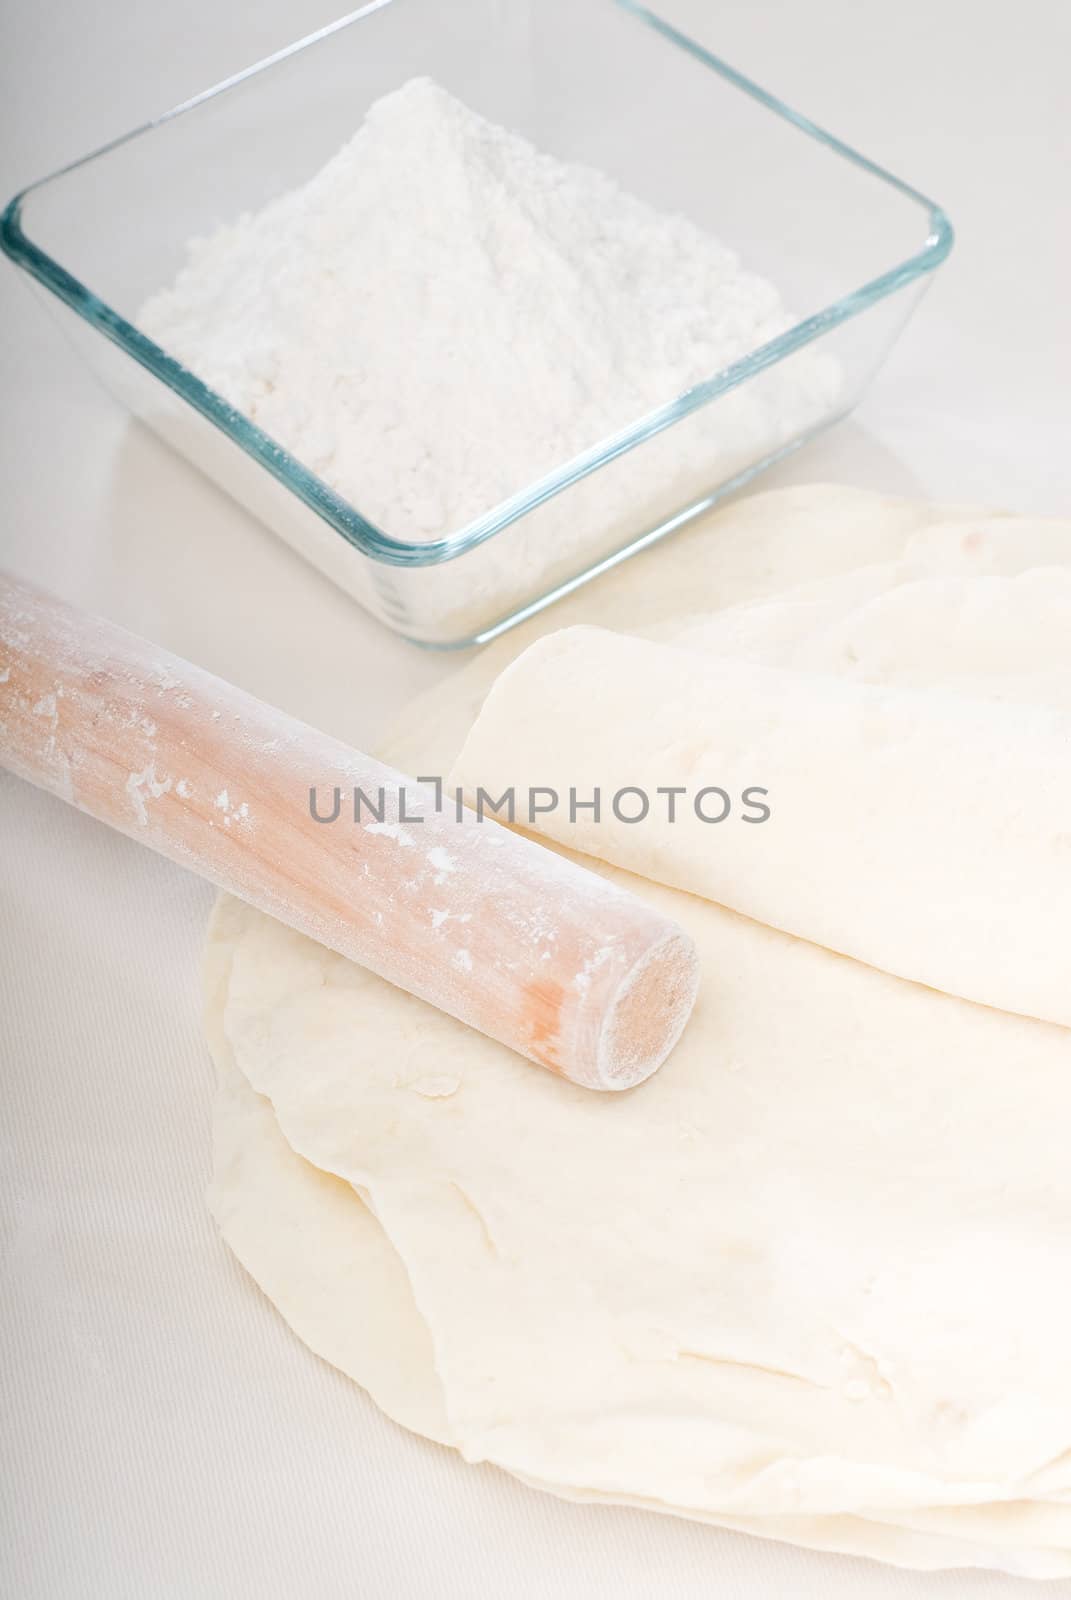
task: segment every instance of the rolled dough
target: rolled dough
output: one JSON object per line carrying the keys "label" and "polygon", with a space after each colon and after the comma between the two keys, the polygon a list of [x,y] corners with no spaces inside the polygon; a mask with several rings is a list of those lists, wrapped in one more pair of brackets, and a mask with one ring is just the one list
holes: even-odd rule
{"label": "rolled dough", "polygon": [[[941,996],[637,877],[629,885],[685,921],[701,947],[707,977],[697,1019],[669,1063],[649,1084],[611,1103],[536,1072],[494,1045],[241,905],[220,903],[206,958],[209,1036],[220,1073],[212,1205],[227,1240],[307,1344],[362,1383],[399,1422],[570,1498],[606,1498],[922,1568],[971,1563],[1038,1577],[1071,1573],[1071,1286],[1066,1250],[1071,1204],[1064,1135],[1071,1096],[1071,1033]],[[452,733],[442,696],[426,705],[390,759],[432,771]],[[763,594],[760,496],[726,538],[750,564],[746,582],[719,584],[711,598],[750,602]],[[852,565],[846,525],[822,543],[819,493],[805,500],[813,568],[835,576]],[[905,510],[864,551],[868,564],[897,562],[926,519]],[[830,525],[848,512],[866,523],[866,497],[830,496]],[[677,568],[677,611],[695,610],[694,566]],[[478,698],[482,661],[456,684],[459,704]],[[765,507],[780,531],[801,506]],[[655,625],[673,612],[666,592],[645,621]],[[773,569],[787,534],[767,539]]]}
{"label": "rolled dough", "polygon": [[[976,579],[962,603],[963,584],[917,583],[892,591],[871,630],[862,611],[860,649],[833,638],[834,665],[854,667],[869,648],[867,675],[757,664],[717,653],[702,659],[680,648],[586,626],[563,630],[532,646],[497,680],[450,774],[469,801],[548,788],[560,798],[556,808],[528,818],[541,835],[707,899],[883,970],[988,1005],[1071,1026],[1071,975],[1064,936],[1071,894],[1071,571],[1039,572],[1018,579]],[[898,659],[891,641],[917,638],[921,661],[913,688],[889,687],[882,663]],[[986,698],[985,688],[1002,677],[999,645],[1026,664],[1003,699]],[[1003,636],[986,652],[987,615],[1020,625]],[[745,804],[757,793],[771,814],[759,822]],[[678,791],[671,821],[666,790]],[[586,809],[598,792],[602,811]]]}

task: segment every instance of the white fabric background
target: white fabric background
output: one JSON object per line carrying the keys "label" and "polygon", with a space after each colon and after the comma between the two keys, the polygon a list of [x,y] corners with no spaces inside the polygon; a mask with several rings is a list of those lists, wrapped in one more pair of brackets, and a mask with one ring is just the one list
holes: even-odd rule
{"label": "white fabric background", "polygon": [[[23,1597],[360,1596],[369,1600],[698,1596],[968,1600],[1057,1592],[982,1574],[919,1576],[768,1545],[651,1515],[563,1505],[406,1435],[301,1347],[219,1245],[204,1211],[211,1070],[199,1031],[197,957],[211,894],[202,885],[10,777],[0,781],[0,1593]],[[957,252],[859,416],[792,464],[777,481],[833,476],[901,492],[1066,513],[1071,505],[1067,171],[1071,127],[1063,78],[1071,40],[1061,0],[1027,0],[1013,14],[993,0],[905,0],[891,12],[838,0],[815,2],[664,0],[666,14],[947,204],[961,234]],[[354,742],[371,743],[408,695],[452,666],[398,644],[110,405],[72,363],[63,343],[7,266],[0,273],[2,563],[121,621]],[[3,193],[331,17],[340,0],[186,1],[178,10],[126,0],[39,1],[3,12],[0,91],[0,189]]]}

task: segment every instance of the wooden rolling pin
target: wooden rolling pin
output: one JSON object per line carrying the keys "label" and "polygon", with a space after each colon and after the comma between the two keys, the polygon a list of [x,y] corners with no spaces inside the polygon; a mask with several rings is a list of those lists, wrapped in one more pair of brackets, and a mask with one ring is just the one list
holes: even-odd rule
{"label": "wooden rolling pin", "polygon": [[642,1081],[664,1061],[688,1021],[698,984],[695,949],[684,931],[630,894],[518,834],[446,801],[437,811],[435,792],[102,619],[91,617],[22,582],[0,573],[0,764],[554,1072],[593,1089],[625,1089]]}

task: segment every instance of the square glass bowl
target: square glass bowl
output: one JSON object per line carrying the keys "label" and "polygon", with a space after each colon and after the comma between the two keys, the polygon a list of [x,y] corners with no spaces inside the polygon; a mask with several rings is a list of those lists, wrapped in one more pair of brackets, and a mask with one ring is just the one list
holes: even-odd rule
{"label": "square glass bowl", "polygon": [[[6,253],[64,305],[75,339],[105,382],[135,414],[390,627],[419,644],[443,647],[481,643],[604,570],[674,530],[851,408],[953,243],[949,221],[927,198],[796,113],[633,0],[377,0],[22,192],[0,217],[0,240]],[[560,158],[596,166],[661,211],[687,215],[777,286],[796,320],[788,330],[652,410],[433,542],[413,543],[371,520],[135,327],[139,307],[180,270],[188,241],[306,181],[352,136],[375,99],[419,75],[431,76],[468,106]]]}

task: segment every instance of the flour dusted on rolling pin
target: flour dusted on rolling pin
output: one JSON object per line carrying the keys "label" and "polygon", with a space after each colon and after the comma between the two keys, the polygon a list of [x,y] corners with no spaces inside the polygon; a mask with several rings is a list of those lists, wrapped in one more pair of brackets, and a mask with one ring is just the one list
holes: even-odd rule
{"label": "flour dusted on rolling pin", "polygon": [[[173,287],[150,300],[138,318],[144,330],[394,538],[438,540],[779,333],[792,323],[776,289],[687,219],[659,214],[593,169],[562,163],[474,113],[427,79],[417,79],[375,103],[355,137],[306,185],[190,245],[189,260]],[[547,558],[547,542],[574,554],[617,519],[639,516],[668,492],[690,484],[699,492],[818,415],[838,382],[832,363],[805,351],[785,374],[768,374],[761,397],[724,397],[710,415],[676,428],[599,479],[511,537],[500,579]]]}
{"label": "flour dusted on rolling pin", "polygon": [[[453,816],[433,803],[431,790],[138,638],[0,572],[0,764],[215,883],[403,989],[575,1082],[594,1088],[627,1089],[658,1068],[685,1027],[696,994],[697,962],[693,944],[676,925],[618,886],[533,842],[465,811]],[[342,788],[380,796],[376,820],[341,817]],[[335,808],[326,818],[307,800],[322,783],[335,795]]]}

